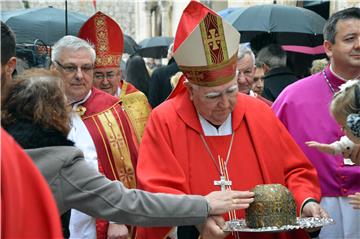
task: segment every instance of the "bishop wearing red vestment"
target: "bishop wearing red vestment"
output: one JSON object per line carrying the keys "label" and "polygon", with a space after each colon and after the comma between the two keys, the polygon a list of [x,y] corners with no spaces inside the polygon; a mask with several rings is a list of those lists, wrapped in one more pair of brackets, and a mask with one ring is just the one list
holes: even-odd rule
{"label": "bishop wearing red vestment", "polygon": [[[238,190],[250,190],[259,184],[268,184],[277,183],[285,186],[293,193],[297,206],[297,215],[308,216],[322,215],[326,214],[317,202],[320,198],[319,183],[315,169],[268,106],[262,102],[238,92],[236,80],[236,59],[239,40],[239,33],[213,12],[198,2],[191,1],[185,10],[180,21],[174,43],[174,57],[185,76],[178,84],[176,89],[168,100],[153,110],[146,128],[140,148],[137,169],[138,185],[147,191],[180,194],[196,194],[205,195],[211,191],[220,190],[217,185],[226,170],[227,181],[231,181],[231,188]],[[306,231],[299,230],[285,233],[232,233],[227,238],[286,238],[309,238]],[[138,228],[137,238],[172,238],[176,231],[172,228]],[[177,238],[198,238],[194,233],[178,228]],[[235,218],[244,218],[244,210],[238,210]],[[224,215],[224,220],[229,220],[229,215]]]}

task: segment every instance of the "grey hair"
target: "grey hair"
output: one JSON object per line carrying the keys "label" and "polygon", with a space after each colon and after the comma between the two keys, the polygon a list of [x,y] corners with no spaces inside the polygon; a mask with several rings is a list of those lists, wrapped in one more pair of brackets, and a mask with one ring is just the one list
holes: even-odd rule
{"label": "grey hair", "polygon": [[237,60],[241,60],[244,56],[248,54],[249,55],[250,55],[254,66],[255,64],[255,56],[252,50],[245,44],[240,44],[239,47],[237,58]]}
{"label": "grey hair", "polygon": [[256,59],[259,64],[265,64],[271,69],[278,67],[285,66],[286,66],[286,62],[287,58],[286,53],[282,48],[280,45],[274,44],[270,44],[259,51]]}
{"label": "grey hair", "polygon": [[92,59],[92,62],[95,63],[96,57],[96,53],[93,45],[90,43],[80,38],[74,36],[68,35],[61,38],[61,39],[56,42],[52,49],[52,58],[51,56],[52,61],[54,61],[59,60],[61,53],[64,49],[69,49],[74,51],[78,51],[80,49],[84,49],[88,50],[91,55]]}
{"label": "grey hair", "polygon": [[333,44],[335,43],[336,29],[337,22],[340,20],[358,19],[359,21],[360,17],[360,8],[356,7],[351,7],[353,8],[348,8],[337,12],[332,15],[327,21],[324,26],[323,31],[324,40],[326,40],[332,43]]}

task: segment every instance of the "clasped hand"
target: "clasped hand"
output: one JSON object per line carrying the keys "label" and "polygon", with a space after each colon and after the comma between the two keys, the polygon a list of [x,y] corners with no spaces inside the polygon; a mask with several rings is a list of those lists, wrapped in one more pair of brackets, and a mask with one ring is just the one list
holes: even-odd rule
{"label": "clasped hand", "polygon": [[212,239],[225,238],[229,233],[222,230],[225,224],[225,221],[221,215],[230,211],[235,210],[248,208],[250,203],[254,201],[254,193],[247,191],[215,191],[205,196],[211,208],[209,214],[210,215],[204,224],[198,227],[202,238]]}

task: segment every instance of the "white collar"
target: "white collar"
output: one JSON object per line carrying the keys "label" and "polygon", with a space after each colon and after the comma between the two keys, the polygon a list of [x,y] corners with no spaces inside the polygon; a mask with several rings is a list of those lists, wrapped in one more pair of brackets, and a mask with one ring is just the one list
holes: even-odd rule
{"label": "white collar", "polygon": [[205,136],[216,136],[231,135],[232,133],[232,114],[230,113],[224,123],[217,128],[210,123],[203,117],[198,113],[198,115],[202,128],[204,132]]}
{"label": "white collar", "polygon": [[121,93],[121,89],[122,88],[118,87],[116,92],[115,95],[115,96],[119,97]]}
{"label": "white collar", "polygon": [[90,90],[86,96],[81,100],[73,104],[72,109],[76,111],[77,107],[81,104],[88,100],[88,99],[90,96],[92,92],[92,90]]}

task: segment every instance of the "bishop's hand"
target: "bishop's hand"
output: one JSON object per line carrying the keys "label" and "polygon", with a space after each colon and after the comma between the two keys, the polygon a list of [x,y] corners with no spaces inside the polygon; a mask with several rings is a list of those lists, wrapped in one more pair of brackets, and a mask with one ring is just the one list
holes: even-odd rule
{"label": "bishop's hand", "polygon": [[233,191],[229,190],[227,191],[215,191],[205,196],[206,199],[210,207],[209,215],[221,215],[230,211],[235,210],[248,208],[250,203],[254,201],[254,193],[249,191]]}
{"label": "bishop's hand", "polygon": [[[310,217],[325,218],[329,218],[329,216],[327,212],[323,209],[319,203],[312,201],[305,203],[301,213],[301,217]],[[305,230],[309,232],[314,232],[319,230],[322,228],[312,228],[310,229]]]}
{"label": "bishop's hand", "polygon": [[225,238],[229,233],[230,232],[225,232],[221,229],[223,228],[225,224],[225,220],[220,216],[211,216],[209,217],[208,217],[204,224],[200,225],[202,226],[197,227],[200,233],[200,238],[213,239],[218,239]]}

